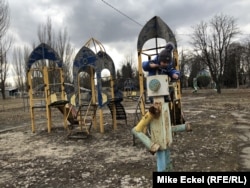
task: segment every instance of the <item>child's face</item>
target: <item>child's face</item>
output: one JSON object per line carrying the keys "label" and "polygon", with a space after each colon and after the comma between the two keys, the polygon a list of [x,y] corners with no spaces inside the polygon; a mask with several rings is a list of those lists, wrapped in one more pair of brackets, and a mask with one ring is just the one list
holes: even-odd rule
{"label": "child's face", "polygon": [[170,62],[166,61],[160,61],[160,66],[163,67],[167,67],[168,66]]}

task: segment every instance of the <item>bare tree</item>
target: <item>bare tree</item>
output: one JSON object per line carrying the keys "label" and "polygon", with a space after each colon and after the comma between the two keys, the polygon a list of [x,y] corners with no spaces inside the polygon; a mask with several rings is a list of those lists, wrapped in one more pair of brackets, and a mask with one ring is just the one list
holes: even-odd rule
{"label": "bare tree", "polygon": [[[65,82],[70,82],[72,79],[72,66],[71,62],[73,61],[74,49],[70,43],[70,42],[66,28],[63,31],[59,30],[58,35],[56,35],[52,27],[52,22],[50,18],[50,17],[47,18],[47,22],[45,25],[41,24],[38,29],[38,36],[40,43],[45,43],[47,44],[57,52],[60,58],[63,62],[63,68],[65,80]],[[56,78],[59,76],[56,72],[52,72],[50,78]],[[49,67],[53,67],[56,65],[52,62],[49,62]],[[46,64],[42,61],[42,65]]]}
{"label": "bare tree", "polygon": [[28,59],[29,53],[30,51],[28,47],[24,47],[22,52],[21,47],[16,47],[13,52],[13,70],[15,77],[14,82],[15,80],[15,85],[18,87],[20,91],[24,92],[26,88],[27,79],[26,75],[27,69],[26,63]]}
{"label": "bare tree", "polygon": [[74,49],[70,43],[66,28],[63,32],[61,31],[58,32],[58,38],[56,41],[56,51],[57,51],[60,58],[62,59],[63,63],[63,68],[65,80],[65,82],[71,83],[72,81],[73,76],[72,75],[72,69],[73,67],[71,62],[73,62]]}
{"label": "bare tree", "polygon": [[228,53],[228,57],[229,57],[224,69],[224,85],[227,87],[234,87],[238,88],[242,81],[244,62],[244,55],[245,47],[243,46],[238,42],[233,42],[229,47]]}
{"label": "bare tree", "polygon": [[4,0],[0,0],[0,39],[4,36],[7,31],[8,27],[9,27],[10,19],[9,7],[8,3]]}
{"label": "bare tree", "polygon": [[137,70],[135,66],[135,61],[134,63],[132,55],[128,55],[125,57],[125,61],[122,64],[122,69],[121,67],[122,75],[125,78],[129,78],[133,79],[136,73],[136,69]]}
{"label": "bare tree", "polygon": [[120,82],[115,84],[119,87],[120,90],[122,84],[119,83],[124,83],[129,80],[133,80],[133,84],[135,87],[139,87],[139,83],[134,80],[139,80],[137,67],[135,66],[135,62],[133,60],[132,55],[128,55],[125,57],[125,61],[122,64],[122,66],[120,70],[118,70],[120,76],[119,80],[117,80],[117,82],[119,81]]}
{"label": "bare tree", "polygon": [[225,65],[227,61],[228,55],[228,49],[232,41],[233,37],[235,37],[239,32],[234,18],[222,14],[220,15],[216,15],[211,19],[209,23],[202,22],[194,28],[194,32],[192,38],[192,44],[194,47],[196,53],[200,56],[202,61],[209,69],[213,80],[216,84],[217,89],[217,93],[221,93],[221,87],[223,80],[223,74]]}
{"label": "bare tree", "polygon": [[3,100],[4,99],[6,98],[5,93],[5,87],[7,76],[8,76],[9,66],[7,58],[7,54],[12,44],[12,38],[10,37],[3,37],[5,38],[0,38],[0,87]]}
{"label": "bare tree", "polygon": [[[52,28],[52,23],[50,17],[48,17],[47,20],[46,24],[40,24],[38,27],[38,39],[40,43],[45,43],[50,46],[50,47],[54,49],[55,45],[56,47],[55,40],[54,41],[55,37],[55,36],[54,32]],[[46,66],[46,61],[40,60],[37,64],[44,66]],[[47,66],[51,67],[55,66],[53,62],[49,62],[48,64],[50,64]]]}
{"label": "bare tree", "polygon": [[246,83],[249,88],[250,84],[250,36],[246,41],[244,45],[243,61],[243,69],[246,82]]}
{"label": "bare tree", "polygon": [[191,73],[192,64],[193,60],[193,56],[189,56],[193,53],[184,53],[183,49],[180,53],[180,67],[181,83],[181,87],[183,88],[188,87],[188,77]]}
{"label": "bare tree", "polygon": [[9,67],[7,61],[7,53],[10,48],[12,41],[12,40],[10,37],[6,36],[6,33],[8,29],[10,20],[9,7],[8,3],[4,0],[0,0],[0,87],[2,95],[2,98],[5,99],[5,87],[7,76],[8,71]]}

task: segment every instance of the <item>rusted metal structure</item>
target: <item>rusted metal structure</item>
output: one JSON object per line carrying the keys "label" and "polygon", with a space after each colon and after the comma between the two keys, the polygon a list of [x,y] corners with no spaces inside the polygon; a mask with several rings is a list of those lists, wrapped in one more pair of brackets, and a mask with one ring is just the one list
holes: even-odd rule
{"label": "rusted metal structure", "polygon": [[[29,57],[27,63],[27,75],[29,94],[30,107],[31,119],[32,132],[35,132],[35,108],[46,108],[47,125],[48,131],[50,134],[52,125],[51,113],[52,107],[54,107],[53,103],[56,99],[62,101],[56,105],[59,109],[59,106],[64,114],[64,126],[66,127],[67,123],[66,116],[66,109],[65,104],[68,102],[65,100],[64,77],[62,68],[63,64],[57,53],[49,45],[42,43],[36,47],[32,52]],[[42,84],[42,89],[40,92],[36,92],[34,88],[40,80]],[[57,90],[55,88],[56,82],[59,87]],[[48,66],[49,63],[52,66]],[[51,82],[52,79],[55,82]]]}
{"label": "rusted metal structure", "polygon": [[[165,48],[166,44],[169,42],[173,43],[175,47],[173,51],[173,60],[175,64],[175,67],[178,71],[180,68],[179,64],[178,55],[177,44],[176,39],[172,31],[168,25],[159,17],[155,16],[148,21],[142,29],[139,34],[137,44],[138,61],[138,65],[140,88],[140,95],[143,99],[141,100],[145,101],[145,92],[144,87],[145,83],[145,78],[144,73],[142,69],[142,56],[146,56],[149,60],[153,55],[158,55],[160,50],[164,48]],[[176,88],[176,99],[180,101],[178,101],[178,105],[175,105],[175,110],[179,109],[179,111],[181,111],[181,107],[180,100],[181,98],[180,81],[178,81],[177,80],[175,90]],[[153,44],[152,45],[153,47],[147,49],[143,48],[145,43],[149,41],[150,40],[154,40]],[[145,113],[145,107],[144,102],[141,103],[141,112],[143,116]],[[161,39],[165,40],[165,44],[161,46],[159,46],[158,40]],[[179,122],[183,122],[182,117],[179,117]],[[181,115],[181,112],[177,112],[180,113]]]}
{"label": "rusted metal structure", "polygon": [[[181,107],[181,97],[180,80],[176,81],[172,81],[167,75],[157,75],[145,77],[142,68],[142,56],[146,56],[147,60],[151,60],[151,57],[158,56],[160,49],[164,49],[168,47],[167,43],[172,45],[171,53],[172,52],[174,68],[179,71],[179,68],[177,45],[175,37],[173,33],[166,23],[159,17],[155,16],[147,22],[140,32],[137,43],[139,76],[140,88],[140,100],[141,119],[132,130],[133,135],[143,142],[151,153],[156,153],[157,157],[157,171],[167,171],[171,170],[170,149],[172,142],[172,136],[173,132],[183,131],[187,131],[191,130],[189,123],[185,123]],[[153,102],[147,113],[145,109],[145,96],[153,97]],[[150,45],[154,47],[152,47],[145,49],[144,46],[146,42],[151,41]],[[168,95],[171,100],[167,101],[163,98]],[[164,43],[163,45],[158,42],[159,39],[163,39]],[[148,128],[151,131],[147,131]],[[146,85],[146,92],[145,88]]]}
{"label": "rusted metal structure", "polygon": [[[106,52],[102,44],[93,38],[91,38],[78,52],[73,63],[73,77],[74,91],[70,93],[65,92],[65,87],[63,71],[63,64],[57,53],[48,45],[44,43],[41,44],[33,50],[29,57],[27,64],[28,69],[27,74],[29,89],[31,118],[32,124],[32,132],[35,132],[35,108],[45,108],[46,112],[48,132],[51,132],[52,123],[51,116],[51,108],[56,107],[64,114],[64,125],[69,131],[68,137],[76,133],[80,136],[78,133],[85,133],[89,134],[92,123],[96,129],[97,127],[96,111],[99,110],[100,122],[100,132],[104,133],[103,112],[103,106],[107,104],[112,114],[113,128],[117,129],[117,119],[123,119],[127,121],[125,111],[121,103],[121,99],[116,99],[114,88],[115,74],[116,73],[114,64],[112,59]],[[90,85],[91,99],[89,99],[88,103],[83,103],[82,96],[82,88],[79,81],[84,78],[79,76],[82,71],[90,76]],[[101,71],[107,69],[110,73],[110,89],[111,97],[109,100],[106,94],[102,92]],[[35,87],[39,85],[40,91],[40,95],[36,92]],[[95,52],[91,50],[91,44],[95,51]]]}
{"label": "rusted metal structure", "polygon": [[[103,106],[107,104],[112,112],[113,128],[116,129],[117,127],[117,121],[116,123],[117,118],[124,119],[126,120],[126,116],[123,116],[125,113],[123,106],[120,104],[120,100],[115,100],[114,82],[116,78],[116,73],[114,63],[112,59],[106,52],[104,46],[97,40],[91,37],[85,44],[78,52],[73,63],[73,78],[76,90],[75,92],[78,93],[79,103],[80,107],[82,105],[81,103],[79,90],[80,86],[80,79],[79,75],[81,72],[85,72],[89,74],[90,78],[91,86],[91,105],[97,105],[98,110],[99,112],[100,132],[104,134],[103,110]],[[108,99],[106,95],[102,91],[101,72],[106,68],[110,73],[110,87],[111,99]],[[93,116],[94,127],[97,128],[97,123],[96,116]],[[96,79],[95,77],[96,74]]]}

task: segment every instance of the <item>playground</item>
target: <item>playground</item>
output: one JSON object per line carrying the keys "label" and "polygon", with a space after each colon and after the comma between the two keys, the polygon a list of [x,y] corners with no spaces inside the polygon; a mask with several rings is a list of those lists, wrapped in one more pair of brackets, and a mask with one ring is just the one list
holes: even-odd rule
{"label": "playground", "polygon": [[[1,166],[0,187],[83,187],[87,186],[96,187],[152,187],[152,172],[156,170],[155,155],[151,155],[137,139],[134,146],[131,132],[134,114],[128,113],[128,125],[122,120],[117,122],[117,131],[112,128],[112,116],[104,110],[104,135],[98,130],[93,129],[90,136],[86,139],[67,139],[67,132],[64,128],[60,112],[53,115],[53,127],[51,133],[47,132],[45,113],[41,111],[36,124],[36,133],[32,133],[31,129],[30,112],[24,110],[22,99],[11,99],[7,101],[1,101],[0,110],[1,131],[0,138],[0,148],[1,152],[0,161]],[[183,89],[183,109],[186,117],[192,124],[193,132],[176,132],[171,150],[174,171],[191,171],[195,172],[216,171],[250,171],[249,160],[249,132],[250,89],[223,90],[220,96],[212,90],[201,90],[197,93],[192,93],[192,89]],[[124,100],[123,104],[126,109],[134,109],[134,102]]]}
{"label": "playground", "polygon": [[[92,38],[79,50],[73,62],[73,84],[65,83],[63,63],[54,49],[44,43],[37,46],[31,53],[27,62],[28,95],[24,98],[17,98],[0,101],[0,152],[0,167],[0,187],[123,187],[152,187],[152,171],[198,172],[221,171],[249,171],[250,167],[249,146],[250,133],[249,124],[250,93],[249,89],[228,89],[222,90],[222,94],[217,94],[214,89],[200,89],[196,93],[191,89],[181,88],[180,79],[174,80],[165,74],[158,74],[160,69],[156,71],[155,75],[145,77],[142,68],[142,59],[147,58],[148,62],[152,62],[152,58],[160,57],[159,52],[163,49],[171,55],[172,63],[176,70],[180,70],[178,56],[177,43],[173,33],[166,23],[159,17],[155,16],[147,22],[140,32],[137,43],[138,56],[139,90],[135,92],[125,87],[126,96],[118,90],[114,63],[100,42]],[[110,72],[109,81],[109,86],[104,90],[101,73],[105,68]],[[89,89],[82,87],[84,82],[89,84]],[[91,48],[91,44],[100,49]],[[154,43],[146,43],[152,39]],[[151,103],[147,103],[150,96]]]}

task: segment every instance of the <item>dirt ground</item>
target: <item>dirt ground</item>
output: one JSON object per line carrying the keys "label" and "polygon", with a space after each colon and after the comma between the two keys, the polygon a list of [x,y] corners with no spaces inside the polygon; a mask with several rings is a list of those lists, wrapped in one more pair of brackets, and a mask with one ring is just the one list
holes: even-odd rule
{"label": "dirt ground", "polygon": [[[124,100],[123,104],[126,110],[130,111],[127,115],[127,126],[124,120],[119,120],[117,130],[112,129],[112,118],[110,112],[104,113],[105,133],[101,134],[99,130],[92,127],[90,137],[83,139],[67,139],[67,132],[63,127],[62,115],[58,110],[53,111],[53,128],[51,133],[47,133],[45,111],[41,109],[36,110],[36,133],[31,133],[31,127],[30,112],[21,103],[17,103],[18,99],[13,99],[5,101],[0,100],[0,187],[41,188],[54,187],[66,188],[75,187],[111,188],[152,187],[152,172],[156,170],[156,156],[149,153],[138,139],[134,147],[131,130],[134,125],[134,113],[130,112],[135,108],[135,101]],[[171,151],[171,157],[173,164],[173,171],[182,172],[240,171],[250,171],[248,163],[242,159],[242,152],[245,147],[250,145],[249,138],[241,138],[243,131],[250,131],[250,90],[246,89],[234,90],[223,90],[221,95],[212,90],[200,90],[196,93],[192,93],[192,90],[183,90],[182,97],[182,106],[185,116],[185,120],[191,122],[193,132],[179,132],[174,135]],[[245,154],[249,156],[249,148]]]}

